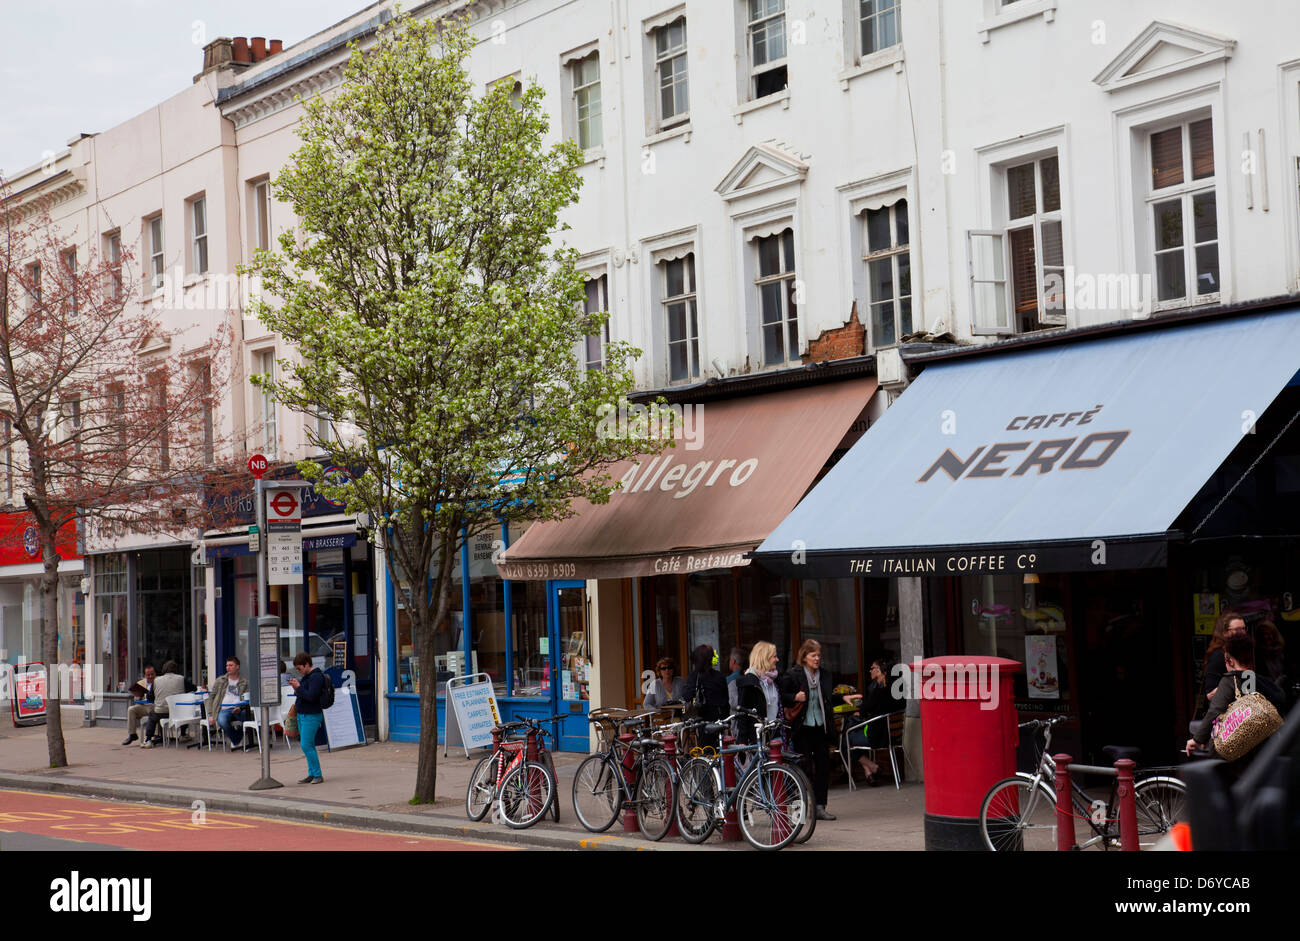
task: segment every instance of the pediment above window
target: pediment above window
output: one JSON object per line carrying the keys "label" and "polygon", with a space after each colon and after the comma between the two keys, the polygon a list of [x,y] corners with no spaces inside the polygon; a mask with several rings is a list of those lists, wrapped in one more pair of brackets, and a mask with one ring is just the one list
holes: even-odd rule
{"label": "pediment above window", "polygon": [[732,168],[715,189],[725,201],[786,186],[796,186],[805,179],[809,166],[805,157],[777,141],[768,141],[752,146]]}
{"label": "pediment above window", "polygon": [[1113,91],[1193,68],[1211,62],[1225,60],[1231,56],[1237,43],[1233,39],[1158,20],[1147,27],[1092,80],[1105,90]]}

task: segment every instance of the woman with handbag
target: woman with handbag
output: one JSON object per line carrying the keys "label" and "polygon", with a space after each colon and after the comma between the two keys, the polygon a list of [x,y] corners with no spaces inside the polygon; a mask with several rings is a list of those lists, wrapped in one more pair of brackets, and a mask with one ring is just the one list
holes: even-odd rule
{"label": "woman with handbag", "polygon": [[1207,715],[1185,747],[1188,756],[1196,746],[1204,747],[1213,738],[1212,757],[1232,761],[1239,774],[1251,762],[1260,745],[1283,723],[1279,712],[1285,707],[1285,698],[1279,687],[1269,679],[1255,672],[1255,651],[1253,641],[1243,633],[1226,636],[1223,647],[1227,671],[1214,694]]}
{"label": "woman with handbag", "polygon": [[791,725],[794,750],[811,762],[813,770],[812,779],[816,802],[817,820],[833,820],[837,818],[826,810],[829,782],[829,748],[834,736],[834,707],[842,702],[853,703],[860,702],[862,694],[835,694],[833,681],[830,672],[821,668],[821,646],[816,640],[804,640],[799,649],[795,665],[782,677],[781,700],[787,722]]}

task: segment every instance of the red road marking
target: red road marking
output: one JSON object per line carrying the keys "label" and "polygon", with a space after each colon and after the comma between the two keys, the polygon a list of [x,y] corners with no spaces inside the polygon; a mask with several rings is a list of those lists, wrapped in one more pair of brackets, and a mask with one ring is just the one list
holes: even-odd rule
{"label": "red road marking", "polygon": [[209,812],[200,820],[194,810],[132,803],[119,803],[41,793],[0,790],[0,832],[20,832],[54,838],[113,845],[142,850],[295,850],[308,848],[324,850],[501,850],[505,847],[471,841],[366,831],[315,824],[280,821],[244,815]]}

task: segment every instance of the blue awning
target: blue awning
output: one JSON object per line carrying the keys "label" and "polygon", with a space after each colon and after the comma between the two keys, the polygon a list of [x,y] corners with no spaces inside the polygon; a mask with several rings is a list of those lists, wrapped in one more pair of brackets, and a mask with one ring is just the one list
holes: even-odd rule
{"label": "blue awning", "polygon": [[757,561],[783,574],[806,577],[944,575],[1007,571],[1079,571],[1163,566],[1173,522],[1300,368],[1300,309],[940,363],[928,367],[755,551]]}

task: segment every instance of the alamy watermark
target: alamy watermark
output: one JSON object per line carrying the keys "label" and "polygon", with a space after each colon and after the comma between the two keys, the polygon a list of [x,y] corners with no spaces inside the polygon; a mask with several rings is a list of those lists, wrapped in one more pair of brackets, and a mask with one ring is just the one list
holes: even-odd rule
{"label": "alamy watermark", "polygon": [[912,664],[898,663],[891,670],[891,693],[895,699],[976,700],[983,712],[998,709],[1000,698],[999,669],[996,664],[976,662],[926,663],[918,656],[913,658]]}
{"label": "alamy watermark", "polygon": [[703,445],[703,431],[704,409],[702,404],[647,405],[630,403],[625,399],[616,404],[607,403],[598,407],[597,436],[603,438],[655,441],[662,441],[671,438],[683,441],[686,450],[699,450]]}

